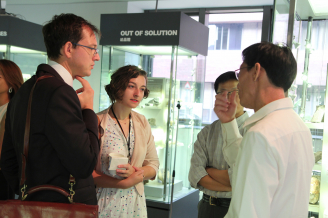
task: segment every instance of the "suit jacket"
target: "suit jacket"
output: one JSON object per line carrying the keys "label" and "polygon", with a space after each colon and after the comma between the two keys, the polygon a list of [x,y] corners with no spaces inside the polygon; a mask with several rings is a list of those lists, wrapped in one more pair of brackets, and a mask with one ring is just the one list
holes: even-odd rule
{"label": "suit jacket", "polygon": [[[37,73],[22,85],[8,105],[5,127],[5,133],[1,158],[2,171],[11,186],[17,193],[20,192],[19,182],[21,173],[21,155],[23,147],[25,124],[28,100],[31,90],[37,78],[45,74],[54,76],[53,77],[44,79],[37,83],[33,94],[31,110],[30,143],[27,162],[26,176],[26,180],[27,189],[38,185],[49,184],[61,187],[68,191],[69,189],[69,175],[72,174],[76,180],[74,187],[75,192],[74,201],[75,202],[97,205],[94,181],[93,182],[92,173],[96,165],[99,152],[98,129],[98,122],[96,114],[90,109],[82,110],[77,94],[71,86],[67,85],[54,69],[50,65],[42,64],[38,66]],[[68,202],[66,198],[57,192],[49,191],[43,191],[32,194],[27,200],[47,201],[56,202]]]}
{"label": "suit jacket", "polygon": [[[132,110],[131,116],[134,127],[135,134],[135,145],[133,153],[131,159],[131,165],[138,167],[146,166],[150,166],[154,168],[157,174],[159,166],[159,162],[153,136],[151,132],[151,128],[146,118],[142,115],[133,111]],[[107,110],[102,111],[97,114],[101,123],[100,122],[101,131],[106,129],[108,118],[108,108]],[[143,181],[135,186],[139,195],[143,195],[144,191]],[[97,171],[101,172],[101,163],[100,165],[101,158],[98,159]],[[101,137],[101,149],[104,141],[104,137]],[[156,175],[155,176],[151,179],[155,179]]]}

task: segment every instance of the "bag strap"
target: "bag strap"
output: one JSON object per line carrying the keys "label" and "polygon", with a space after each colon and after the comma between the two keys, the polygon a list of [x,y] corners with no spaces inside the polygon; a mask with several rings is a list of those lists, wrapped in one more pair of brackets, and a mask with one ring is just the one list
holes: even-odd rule
{"label": "bag strap", "polygon": [[73,189],[73,187],[75,184],[75,179],[71,174],[68,184],[72,185],[71,186],[69,190],[70,190],[70,194],[64,189],[56,186],[50,185],[42,185],[33,187],[26,191],[27,187],[25,183],[26,183],[26,164],[28,156],[29,143],[30,133],[31,109],[33,92],[37,83],[41,80],[48,78],[53,77],[52,75],[46,75],[39,77],[36,81],[31,90],[28,102],[27,113],[25,127],[24,140],[24,144],[22,156],[22,166],[21,179],[20,183],[22,195],[22,200],[25,200],[28,195],[40,191],[48,190],[53,191],[60,193],[66,197],[67,197],[70,203],[73,203],[73,197],[75,193]]}

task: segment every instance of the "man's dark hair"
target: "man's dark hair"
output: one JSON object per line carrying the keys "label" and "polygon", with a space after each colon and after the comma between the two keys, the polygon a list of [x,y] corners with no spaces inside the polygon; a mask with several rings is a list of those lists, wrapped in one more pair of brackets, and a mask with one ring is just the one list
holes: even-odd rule
{"label": "man's dark hair", "polygon": [[262,42],[250,46],[243,50],[242,54],[243,60],[249,67],[253,67],[258,62],[266,71],[268,77],[271,83],[277,87],[283,88],[285,92],[288,90],[295,79],[297,72],[297,64],[295,59],[291,51],[288,47],[275,45],[271,43],[267,42]]}
{"label": "man's dark hair", "polygon": [[237,79],[234,71],[229,71],[227,72],[226,72],[220,75],[215,81],[214,86],[215,92],[217,92],[219,85],[220,84],[224,83],[230,80],[234,80],[238,81]]}
{"label": "man's dark hair", "polygon": [[[110,84],[106,85],[105,89],[112,103],[113,103],[117,100],[122,100],[125,91],[128,85],[131,78],[136,78],[139,76],[144,76],[146,80],[146,85],[147,83],[147,73],[143,70],[139,68],[136,66],[130,65],[126,65],[116,70],[112,75]],[[149,94],[149,90],[146,88],[144,92],[144,98],[147,98]]]}
{"label": "man's dark hair", "polygon": [[62,14],[56,15],[42,28],[43,35],[48,57],[55,60],[59,58],[61,54],[60,53],[60,49],[68,42],[73,42],[73,48],[75,48],[77,43],[82,39],[82,35],[83,27],[88,27],[96,34],[100,37],[100,31],[93,25],[81,17],[77,16],[73,14]]}

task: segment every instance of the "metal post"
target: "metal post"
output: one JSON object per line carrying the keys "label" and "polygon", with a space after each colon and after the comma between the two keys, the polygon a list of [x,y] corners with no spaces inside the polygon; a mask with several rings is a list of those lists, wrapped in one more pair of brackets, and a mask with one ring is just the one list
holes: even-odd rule
{"label": "metal post", "polygon": [[199,22],[205,25],[205,20],[206,12],[205,8],[201,8],[199,11]]}
{"label": "metal post", "polygon": [[165,201],[167,195],[166,194],[167,188],[166,183],[167,185],[167,178],[168,160],[168,156],[172,154],[169,153],[169,149],[170,131],[170,122],[173,117],[174,120],[174,115],[172,118],[171,113],[172,106],[171,108],[172,90],[172,86],[175,85],[175,84],[173,80],[174,62],[174,58],[176,54],[176,47],[172,45],[171,60],[170,79],[169,97],[168,104],[168,115],[167,124],[166,143],[165,161],[164,172],[164,180],[163,201]]}
{"label": "metal post", "polygon": [[155,12],[157,12],[158,4],[158,0],[156,0],[156,3]]}
{"label": "metal post", "polygon": [[262,42],[266,41],[269,42],[271,41],[271,37],[272,19],[272,11],[271,6],[263,6],[263,11],[262,28],[262,33],[261,40]]}
{"label": "metal post", "polygon": [[6,50],[4,59],[10,60],[11,52],[11,46],[10,45],[6,45]]}
{"label": "metal post", "polygon": [[304,68],[303,77],[305,77],[303,80],[302,100],[301,107],[301,111],[300,115],[303,120],[305,116],[305,110],[307,93],[307,89],[308,81],[307,83],[308,72],[309,60],[309,56],[311,52],[311,39],[312,27],[313,17],[309,17],[308,20],[307,31],[306,44],[305,53]]}
{"label": "metal post", "polygon": [[[328,161],[327,157],[328,151],[328,130],[327,132],[328,127],[328,123],[326,119],[327,118],[328,110],[328,104],[327,106],[328,100],[328,90],[326,87],[325,100],[325,119],[323,129],[322,150],[322,157],[326,157],[322,158],[321,169],[321,182],[322,182],[320,186],[320,199],[319,216],[320,218],[325,217],[325,212],[328,208],[326,202],[328,202],[328,189],[327,184],[323,184],[328,181],[328,174],[325,172],[328,172]],[[326,86],[328,83],[328,77],[326,79]],[[327,66],[327,72],[326,74],[328,75],[328,63]]]}
{"label": "metal post", "polygon": [[178,120],[177,124],[176,139],[174,155],[173,174],[172,172],[172,183],[171,196],[170,207],[170,211],[169,218],[172,218],[173,200],[174,186],[175,176],[175,172],[176,156],[177,151],[178,135],[178,131],[179,127],[178,129],[179,123],[179,112],[181,107],[180,102],[179,100],[177,106],[178,110],[177,119]]}
{"label": "metal post", "polygon": [[296,2],[298,0],[290,0],[289,13],[288,25],[287,40],[287,46],[290,48],[292,48],[293,36],[294,22],[295,18],[295,14]]}

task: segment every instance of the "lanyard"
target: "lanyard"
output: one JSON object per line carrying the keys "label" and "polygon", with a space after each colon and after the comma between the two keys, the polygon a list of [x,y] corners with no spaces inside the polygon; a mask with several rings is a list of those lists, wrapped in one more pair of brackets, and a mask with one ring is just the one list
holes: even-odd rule
{"label": "lanyard", "polygon": [[130,121],[131,115],[129,115],[129,131],[128,140],[125,135],[122,127],[114,112],[113,107],[112,105],[111,109],[114,116],[117,121],[117,123],[118,123],[125,138],[126,138],[128,150],[128,158],[130,158],[130,131],[131,125]]}

